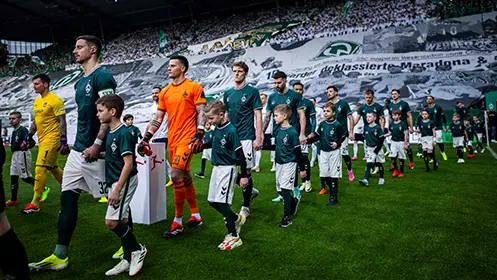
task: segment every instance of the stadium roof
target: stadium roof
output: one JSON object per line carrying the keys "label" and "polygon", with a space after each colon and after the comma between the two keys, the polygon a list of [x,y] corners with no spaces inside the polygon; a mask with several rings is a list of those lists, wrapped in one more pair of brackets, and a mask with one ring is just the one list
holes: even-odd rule
{"label": "stadium roof", "polygon": [[[168,24],[172,20],[195,18],[200,18],[224,11],[240,8],[244,6],[276,5],[277,0],[241,1],[213,0],[0,0],[0,38],[10,40],[50,42],[85,34],[101,35],[101,28],[105,35],[115,32],[124,31],[142,26],[158,24],[162,22]],[[290,2],[284,0],[278,2]]]}

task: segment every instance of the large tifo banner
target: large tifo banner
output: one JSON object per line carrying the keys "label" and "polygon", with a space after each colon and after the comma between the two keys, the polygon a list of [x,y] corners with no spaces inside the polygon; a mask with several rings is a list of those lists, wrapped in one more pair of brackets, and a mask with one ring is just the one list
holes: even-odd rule
{"label": "large tifo banner", "polygon": [[[402,98],[407,101],[414,110],[421,110],[428,94],[432,95],[444,109],[452,109],[457,99],[467,104],[487,93],[497,91],[497,12],[482,15],[425,23],[370,32],[357,33],[297,42],[292,44],[268,45],[231,51],[214,52],[201,55],[188,56],[190,67],[187,74],[189,78],[202,84],[208,100],[218,98],[228,89],[233,86],[231,64],[236,61],[245,61],[250,68],[248,82],[263,92],[271,94],[274,88],[272,76],[275,71],[282,70],[288,74],[290,84],[298,80],[305,84],[305,96],[316,98],[319,104],[326,102],[326,87],[333,84],[339,88],[339,96],[351,104],[364,101],[364,90],[373,88],[377,102],[383,103],[393,89],[400,89]],[[154,58],[123,64],[106,66],[113,74],[118,83],[118,93],[126,102],[126,112],[135,115],[135,121],[142,130],[149,120],[154,106],[150,94],[152,87],[157,85],[166,86],[170,81],[167,77],[167,58]],[[32,89],[30,76],[0,79],[0,114],[16,110],[26,111],[30,109],[36,96]],[[69,134],[75,133],[76,121],[76,105],[74,99],[74,83],[82,74],[81,70],[52,73],[52,90],[64,100],[69,122]]]}

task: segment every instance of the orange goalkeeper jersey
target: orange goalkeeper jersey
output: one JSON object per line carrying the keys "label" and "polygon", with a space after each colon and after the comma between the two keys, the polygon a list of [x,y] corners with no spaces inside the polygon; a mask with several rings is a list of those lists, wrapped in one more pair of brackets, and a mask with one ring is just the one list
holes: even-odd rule
{"label": "orange goalkeeper jersey", "polygon": [[174,85],[171,83],[162,90],[159,95],[159,101],[157,109],[167,112],[168,120],[168,142],[170,147],[174,147],[188,145],[196,134],[197,126],[197,112],[196,105],[202,104],[206,104],[206,101],[203,89],[201,85],[186,78],[180,85]]}

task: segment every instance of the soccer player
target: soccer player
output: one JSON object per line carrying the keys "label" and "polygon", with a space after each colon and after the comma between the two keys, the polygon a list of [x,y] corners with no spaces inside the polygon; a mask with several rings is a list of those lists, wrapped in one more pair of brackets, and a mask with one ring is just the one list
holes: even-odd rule
{"label": "soccer player", "polygon": [[291,194],[292,188],[294,191],[297,180],[296,175],[297,166],[300,170],[300,174],[301,178],[306,177],[303,156],[301,150],[300,141],[297,130],[289,124],[292,114],[292,110],[287,104],[280,104],[273,108],[274,118],[277,127],[274,132],[275,145],[271,147],[275,149],[276,173],[276,191],[283,197],[284,207],[284,215],[279,225],[281,227],[287,227],[292,224],[292,220],[289,215],[296,215],[300,201],[300,196],[292,197]]}
{"label": "soccer player", "polygon": [[[267,129],[271,120],[271,116],[276,106],[284,104],[288,105],[291,110],[291,114],[289,118],[289,123],[299,134],[299,138],[302,145],[306,142],[305,134],[306,124],[306,120],[304,106],[300,94],[287,87],[287,75],[281,71],[277,71],[273,76],[276,92],[269,96],[266,115],[264,121],[264,129]],[[294,197],[300,197],[300,190],[298,184],[294,190]],[[280,195],[271,201],[275,202],[279,202],[283,201],[283,197]],[[275,121],[273,124],[273,138],[278,127]],[[295,170],[296,174],[297,170]]]}
{"label": "soccer player", "polygon": [[472,144],[475,134],[473,126],[471,125],[471,121],[470,119],[466,119],[464,120],[465,132],[465,140],[467,144],[468,150],[468,159],[470,159],[474,158],[474,150]]}
{"label": "soccer player", "polygon": [[336,109],[334,119],[339,122],[342,127],[341,131],[347,136],[345,140],[341,143],[341,153],[348,170],[348,175],[349,181],[354,181],[355,177],[352,170],[352,163],[350,155],[349,157],[348,144],[348,139],[354,140],[354,122],[350,108],[349,104],[345,101],[338,98],[338,91],[337,87],[333,86],[329,86],[327,89],[328,100],[336,105]]}
{"label": "soccer player", "polygon": [[[392,117],[393,121],[390,123],[388,135],[390,135],[392,140],[391,145],[391,150],[390,157],[394,168],[392,176],[401,178],[404,177],[404,162],[406,158],[405,153],[406,148],[409,144],[409,136],[407,124],[406,124],[400,120],[401,110],[392,110]],[[397,157],[399,160],[399,168],[397,165]]]}
{"label": "soccer player", "polygon": [[5,212],[6,207],[4,203],[5,199],[3,176],[2,172],[6,158],[6,153],[2,138],[0,138],[0,203],[0,228],[0,272],[8,279],[23,279],[28,280],[30,279],[28,265],[28,258],[24,247],[14,231],[11,227]]}
{"label": "soccer player", "polygon": [[239,61],[232,64],[232,72],[234,83],[234,87],[225,92],[223,96],[223,102],[226,106],[229,122],[234,125],[240,139],[247,162],[246,164],[248,176],[249,185],[243,188],[243,202],[240,213],[247,218],[250,212],[250,202],[258,195],[258,191],[253,186],[253,181],[250,174],[251,170],[255,165],[255,159],[254,150],[261,150],[263,143],[262,115],[261,111],[262,107],[259,90],[247,84],[246,78],[248,74],[249,68],[245,62]]}
{"label": "soccer player", "polygon": [[120,238],[124,253],[121,261],[114,267],[105,273],[106,276],[117,275],[124,272],[129,272],[129,276],[134,276],[140,272],[147,250],[144,246],[138,243],[134,235],[131,227],[127,224],[130,210],[129,206],[138,185],[137,170],[135,151],[136,140],[132,134],[130,129],[120,121],[121,115],[124,109],[124,102],[121,97],[113,94],[101,97],[96,101],[97,109],[97,115],[100,121],[108,125],[108,129],[106,134],[105,155],[106,160],[105,165],[106,185],[109,186],[108,202],[108,206],[105,218],[106,226],[115,233]]}
{"label": "soccer player", "polygon": [[446,127],[446,117],[444,111],[441,106],[435,103],[435,98],[432,96],[427,96],[427,106],[424,108],[430,113],[430,119],[435,122],[436,128],[436,142],[440,150],[442,156],[444,160],[448,160],[446,155],[442,137],[443,136],[442,132],[444,127]]}
{"label": "soccer player", "polygon": [[134,118],[133,115],[129,114],[127,114],[123,117],[123,121],[130,131],[132,135],[134,140],[135,140],[135,144],[137,144],[139,139],[142,139],[143,137],[139,128],[133,125]]}
{"label": "soccer player", "polygon": [[[309,100],[311,100],[314,105],[316,113],[316,125],[319,125],[324,119],[324,117],[323,108],[322,108],[318,106],[315,98],[309,98]],[[310,164],[311,169],[314,165],[314,164],[318,158],[317,148],[316,144],[318,143],[312,143],[311,148],[312,146],[312,154]]]}
{"label": "soccer player", "polygon": [[331,102],[329,102],[324,105],[324,111],[325,121],[321,122],[316,130],[316,133],[308,138],[308,143],[319,141],[320,153],[319,167],[320,171],[320,177],[328,186],[330,190],[328,193],[328,201],[325,205],[336,205],[338,202],[338,178],[342,178],[342,173],[341,169],[342,163],[341,144],[347,137],[347,133],[343,133],[343,127],[339,122],[334,119],[336,107],[336,105]]}
{"label": "soccer player", "polygon": [[364,133],[367,147],[366,150],[367,162],[365,174],[364,179],[359,181],[360,184],[364,186],[369,186],[369,177],[371,173],[372,168],[376,165],[379,170],[379,174],[380,178],[378,182],[379,185],[383,185],[385,181],[384,180],[384,174],[383,163],[385,162],[385,158],[384,153],[382,148],[385,137],[382,129],[379,124],[376,123],[377,119],[377,112],[371,111],[366,114],[366,120],[368,124],[365,126]]}
{"label": "soccer player", "polygon": [[[31,165],[32,157],[30,149],[24,149],[28,146],[26,143],[28,136],[28,131],[25,127],[20,125],[22,118],[21,113],[16,111],[9,114],[9,124],[14,128],[11,139],[11,148],[12,154],[10,170],[11,186],[11,199],[6,202],[6,206],[18,205],[18,200],[17,196],[19,187],[19,177],[21,177],[23,181],[33,186],[35,181],[31,173]],[[26,147],[21,150],[21,146]]]}
{"label": "soccer player", "polygon": [[[293,89],[297,92],[302,96],[302,102],[304,106],[306,121],[305,137],[309,138],[314,136],[314,132],[316,129],[316,111],[313,103],[308,99],[304,97],[304,86],[301,82],[297,82],[293,84]],[[308,157],[309,151],[309,144],[303,144],[301,148],[304,158],[304,162],[306,169],[306,176],[303,180],[303,184],[300,188],[300,191],[305,190],[305,192],[309,192],[312,190],[311,181],[311,169],[310,162]]]}
{"label": "soccer player", "polygon": [[438,163],[433,152],[433,148],[436,144],[436,125],[430,118],[430,113],[426,109],[421,112],[422,120],[419,124],[419,128],[416,132],[421,134],[421,140],[423,151],[423,156],[426,168],[425,172],[430,172],[429,163],[429,158],[433,159],[434,170],[438,170]]}
{"label": "soccer player", "polygon": [[450,131],[452,133],[453,141],[453,147],[456,148],[458,159],[457,163],[461,163],[459,164],[465,163],[464,158],[464,150],[463,152],[464,147],[465,131],[463,125],[460,121],[460,117],[458,113],[454,113],[453,116],[453,121],[454,122],[449,125],[449,130],[445,129],[446,132]]}
{"label": "soccer player", "polygon": [[212,148],[212,162],[214,166],[209,186],[208,200],[209,204],[223,216],[228,232],[223,241],[218,247],[221,250],[231,250],[240,246],[243,244],[240,235],[241,226],[245,223],[246,217],[241,213],[236,215],[230,208],[233,199],[235,183],[237,179],[237,161],[240,165],[240,177],[238,177],[239,183],[242,188],[248,187],[250,174],[242,144],[235,127],[228,119],[226,105],[219,100],[216,100],[209,103],[205,108],[205,113],[209,123],[215,126],[212,142],[205,144],[204,148]]}
{"label": "soccer player", "polygon": [[479,117],[475,115],[474,117],[473,115],[473,125],[477,138],[477,146],[475,150],[474,149],[474,153],[478,153],[478,149],[479,149],[482,154],[485,150],[483,144],[485,141],[485,136],[486,138],[485,131],[485,123],[479,120]]}
{"label": "soccer player", "polygon": [[212,144],[212,139],[214,128],[214,126],[210,124],[212,123],[206,122],[205,127],[204,138],[203,142],[204,146],[202,153],[201,164],[200,172],[195,174],[195,176],[204,179],[205,177],[205,170],[207,161],[211,161],[212,155],[212,149],[210,148],[205,148],[205,146],[210,144],[211,142]]}
{"label": "soccer player", "polygon": [[390,111],[388,109],[391,102],[390,98],[385,100],[384,109],[385,126],[384,129],[385,137],[384,146],[386,150],[385,155],[386,156],[388,156],[390,153],[391,152],[389,144],[391,143],[391,136],[387,136],[389,126],[392,120]]}
{"label": "soccer player", "polygon": [[161,235],[165,238],[170,238],[180,234],[184,231],[183,220],[185,198],[190,208],[191,217],[186,226],[192,228],[203,224],[199,211],[196,198],[196,192],[190,172],[190,164],[193,154],[201,151],[202,143],[204,134],[205,116],[203,112],[206,102],[204,91],[201,85],[186,78],[185,75],[189,67],[189,63],[185,56],[175,56],[170,57],[168,68],[168,76],[173,81],[161,91],[158,98],[158,105],[156,114],[147,127],[144,137],[138,147],[138,151],[143,157],[145,150],[150,149],[149,141],[160,127],[167,112],[168,122],[168,149],[172,165],[171,177],[173,182],[174,190],[175,216],[170,228]]}
{"label": "soccer player", "polygon": [[358,118],[358,112],[360,108],[362,105],[361,103],[357,103],[355,109],[355,110],[352,114],[353,120],[358,119],[357,123],[354,127],[354,142],[353,151],[354,155],[351,160],[355,162],[358,158],[357,159],[358,151],[358,143],[359,141],[363,142],[364,156],[362,160],[366,162],[366,146],[364,142],[365,141],[363,133],[364,131],[364,122],[362,118]]}
{"label": "soccer player", "polygon": [[81,191],[89,192],[96,198],[107,195],[107,187],[105,183],[105,161],[98,158],[103,147],[108,124],[101,124],[97,117],[96,100],[105,95],[114,94],[117,85],[111,73],[107,70],[99,66],[98,59],[102,49],[102,43],[97,37],[90,35],[84,35],[77,38],[73,52],[77,63],[81,64],[85,75],[75,83],[75,99],[78,111],[76,140],[67,159],[62,180],[61,206],[58,218],[58,238],[56,247],[52,255],[37,263],[29,263],[30,268],[36,270],[57,270],[64,269],[68,264],[68,248],[78,219],[78,202]]}
{"label": "soccer player", "polygon": [[[392,102],[391,100],[388,108],[390,113],[394,110],[401,110],[401,115],[400,120],[408,125],[409,129],[409,133],[414,133],[413,124],[412,113],[409,104],[400,98],[400,90],[395,89],[391,91]],[[409,145],[407,149],[407,153],[409,160],[409,168],[414,170],[413,154],[412,150]]]}
{"label": "soccer player", "polygon": [[458,101],[457,100],[455,107],[454,112],[459,114],[460,119],[465,120],[468,115],[468,112],[465,106],[462,102]]}
{"label": "soccer player", "polygon": [[35,172],[34,193],[32,201],[20,212],[26,214],[34,213],[40,211],[39,201],[45,201],[51,188],[46,188],[46,172],[49,171],[58,182],[62,183],[63,172],[58,165],[58,154],[66,155],[70,152],[67,142],[67,128],[64,104],[61,99],[49,90],[50,82],[50,78],[45,74],[39,74],[32,79],[34,90],[41,95],[34,100],[34,121],[29,129],[28,144],[32,141],[32,137],[37,131],[38,135],[39,149],[36,163]]}
{"label": "soccer player", "polygon": [[[272,122],[270,122],[268,126],[264,132],[264,137],[263,146],[268,146],[271,142]],[[260,171],[260,162],[262,154],[262,150],[256,150],[255,153],[255,165],[252,169],[252,171],[256,173]],[[262,111],[261,109],[262,116],[266,116],[267,106],[267,99],[268,97],[266,93],[260,93],[260,97],[262,106]],[[270,158],[272,165],[271,171],[275,171],[274,151],[271,151]]]}
{"label": "soccer player", "polygon": [[[165,143],[165,148],[167,152],[168,146],[168,117],[166,112],[160,127],[151,139],[152,143]],[[154,86],[152,90],[152,97],[155,106],[151,106],[151,120],[154,119],[157,112],[158,101],[159,99],[159,94],[162,88],[158,86]],[[171,178],[171,171],[172,169],[169,161],[172,159],[167,160],[166,156],[165,165],[165,170],[167,174],[170,179],[166,186],[167,187],[174,185]]]}

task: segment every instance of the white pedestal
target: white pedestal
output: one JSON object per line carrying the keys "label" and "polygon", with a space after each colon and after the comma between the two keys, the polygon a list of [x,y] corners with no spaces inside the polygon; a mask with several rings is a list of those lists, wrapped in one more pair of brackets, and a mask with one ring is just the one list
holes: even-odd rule
{"label": "white pedestal", "polygon": [[166,201],[165,178],[165,147],[164,143],[150,143],[153,155],[149,157],[148,156],[142,157],[137,153],[138,185],[137,189],[130,204],[132,213],[133,222],[136,223],[149,225],[166,219]]}

